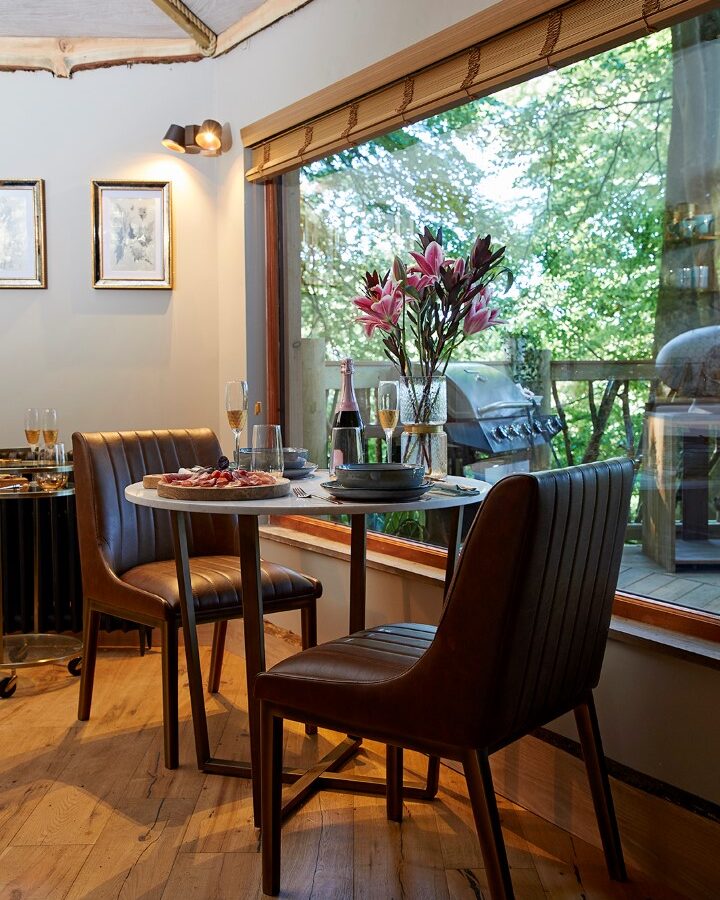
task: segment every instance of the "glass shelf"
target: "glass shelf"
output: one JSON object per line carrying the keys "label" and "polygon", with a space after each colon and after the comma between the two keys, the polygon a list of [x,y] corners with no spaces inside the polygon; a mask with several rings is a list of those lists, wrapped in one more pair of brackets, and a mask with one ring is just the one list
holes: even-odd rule
{"label": "glass shelf", "polygon": [[19,669],[66,661],[81,655],[82,651],[82,644],[80,640],[69,636],[58,634],[31,633],[27,634],[6,635],[2,641],[2,648],[0,652],[0,668],[7,669]]}

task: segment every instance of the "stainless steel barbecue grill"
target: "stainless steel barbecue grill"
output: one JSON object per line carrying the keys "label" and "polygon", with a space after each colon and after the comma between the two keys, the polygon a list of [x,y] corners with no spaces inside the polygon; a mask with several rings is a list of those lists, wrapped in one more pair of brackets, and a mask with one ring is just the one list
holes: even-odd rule
{"label": "stainless steel barbecue grill", "polygon": [[491,457],[517,457],[528,458],[534,448],[548,444],[561,429],[559,417],[541,411],[542,398],[513,381],[502,368],[470,362],[459,362],[448,365],[448,418],[446,428],[452,458],[456,466],[475,461],[478,452]]}

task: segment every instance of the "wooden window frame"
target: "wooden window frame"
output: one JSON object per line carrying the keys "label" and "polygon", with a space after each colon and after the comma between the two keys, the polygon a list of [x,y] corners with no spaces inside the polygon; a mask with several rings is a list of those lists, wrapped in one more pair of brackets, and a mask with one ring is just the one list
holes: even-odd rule
{"label": "wooden window frame", "polygon": [[[266,409],[271,419],[285,426],[283,359],[287,348],[282,346],[284,312],[282,294],[284,257],[282,193],[282,174],[265,182],[266,340]],[[621,592],[616,592],[613,614],[632,620],[686,635],[720,643],[720,617],[667,602]],[[442,549],[400,538],[369,532],[368,537],[368,549],[410,562],[445,570],[447,553]],[[322,537],[344,545],[350,546],[350,530],[347,526],[303,516],[271,517],[271,524],[291,528],[300,533]]]}

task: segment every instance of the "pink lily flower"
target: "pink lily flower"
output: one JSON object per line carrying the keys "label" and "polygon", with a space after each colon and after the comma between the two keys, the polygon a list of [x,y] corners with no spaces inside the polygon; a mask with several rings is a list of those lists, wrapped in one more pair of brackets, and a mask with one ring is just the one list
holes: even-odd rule
{"label": "pink lily flower", "polygon": [[371,289],[373,294],[379,295],[379,299],[363,298],[355,298],[354,303],[364,314],[355,320],[362,324],[366,335],[371,338],[376,328],[389,333],[397,323],[402,312],[403,304],[403,294],[400,288],[389,280],[382,290],[378,288]]}
{"label": "pink lily flower", "polygon": [[407,275],[406,284],[410,287],[418,291],[422,291],[433,283],[433,278],[430,276],[413,273]]}
{"label": "pink lily flower", "polygon": [[437,277],[445,258],[442,246],[435,241],[431,241],[428,245],[423,254],[413,251],[409,254],[413,257],[418,265],[412,269],[428,276]]}
{"label": "pink lily flower", "polygon": [[489,286],[485,288],[472,300],[470,308],[464,319],[463,328],[466,335],[472,335],[488,329],[493,326],[501,323],[499,316],[499,308],[489,306],[492,295],[492,291]]}
{"label": "pink lily flower", "polygon": [[460,280],[463,276],[465,271],[465,261],[463,257],[459,257],[454,261],[453,272],[456,280]]}

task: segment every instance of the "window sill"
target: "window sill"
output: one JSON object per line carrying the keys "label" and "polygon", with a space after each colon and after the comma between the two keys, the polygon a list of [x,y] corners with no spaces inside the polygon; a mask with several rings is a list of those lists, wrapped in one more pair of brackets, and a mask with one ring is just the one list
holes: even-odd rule
{"label": "window sill", "polygon": [[[610,631],[610,639],[647,648],[709,667],[720,669],[720,645],[716,642],[621,616],[613,615]],[[260,527],[260,535],[262,539],[326,556],[346,562],[350,561],[350,549],[347,544],[317,535],[313,535],[288,527],[276,525],[266,525]],[[411,563],[392,555],[368,549],[367,558],[367,569],[388,573],[443,588],[445,577],[444,569],[416,562]]]}

